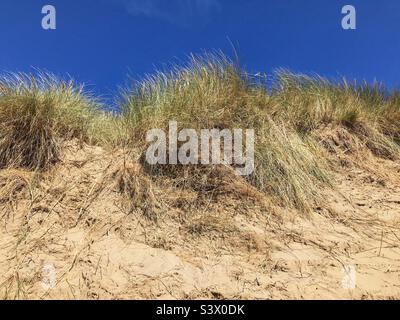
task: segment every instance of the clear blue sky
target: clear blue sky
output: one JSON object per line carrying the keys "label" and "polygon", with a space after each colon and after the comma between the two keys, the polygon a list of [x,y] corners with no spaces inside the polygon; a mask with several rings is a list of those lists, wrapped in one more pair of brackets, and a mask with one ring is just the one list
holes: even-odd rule
{"label": "clear blue sky", "polygon": [[[125,83],[128,75],[139,78],[165,63],[183,60],[191,52],[198,53],[204,50],[221,49],[229,55],[233,54],[231,42],[235,45],[242,65],[252,72],[270,72],[283,66],[297,72],[315,72],[328,77],[343,76],[371,81],[376,78],[391,88],[400,88],[400,0],[171,0],[0,0],[0,71],[32,71],[32,67],[48,70],[62,75],[69,74],[80,82],[84,82],[95,92],[109,98],[117,91],[117,87]],[[54,32],[41,29],[41,7],[46,4],[54,5],[57,10],[57,28]],[[355,5],[357,12],[357,30],[344,31],[341,27],[341,8],[347,4]]]}

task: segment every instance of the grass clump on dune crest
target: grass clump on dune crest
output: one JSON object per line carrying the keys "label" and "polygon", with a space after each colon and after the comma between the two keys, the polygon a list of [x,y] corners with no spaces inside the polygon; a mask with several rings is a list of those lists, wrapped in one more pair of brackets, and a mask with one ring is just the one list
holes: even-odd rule
{"label": "grass clump on dune crest", "polygon": [[191,62],[188,66],[166,73],[160,72],[144,81],[136,84],[133,89],[125,94],[121,117],[130,128],[126,131],[131,133],[130,140],[144,148],[146,131],[155,128],[166,129],[170,120],[176,120],[180,128],[207,129],[255,129],[255,148],[256,170],[247,180],[262,191],[270,193],[283,205],[305,210],[311,207],[317,193],[317,185],[327,179],[322,163],[307,147],[308,142],[303,141],[294,128],[273,122],[269,103],[271,98],[262,86],[224,57],[208,55],[204,57],[192,57]]}
{"label": "grass clump on dune crest", "polygon": [[72,81],[61,80],[50,74],[40,73],[35,75],[19,73],[0,77],[0,167],[23,167],[31,169],[44,169],[58,160],[61,140],[76,138],[88,142],[91,122],[94,115],[94,103],[83,92],[81,87],[77,87]]}
{"label": "grass clump on dune crest", "polygon": [[394,159],[400,155],[400,149],[395,139],[399,136],[400,108],[398,93],[389,93],[380,85],[376,83],[371,86],[367,84],[360,85],[350,84],[345,80],[340,83],[334,83],[324,78],[318,76],[312,77],[305,75],[296,75],[286,71],[279,71],[277,75],[269,104],[277,118],[282,119],[289,123],[301,134],[305,134],[329,124],[348,128],[350,132],[359,137],[374,154]]}
{"label": "grass clump on dune crest", "polygon": [[122,112],[120,120],[125,126],[127,134],[125,140],[141,148],[146,147],[145,138],[146,131],[154,128],[167,129],[169,120],[176,120],[180,128],[207,129],[254,129],[256,134],[255,148],[256,170],[248,179],[257,188],[272,195],[283,205],[306,211],[312,207],[318,197],[320,185],[327,184],[329,174],[325,165],[326,159],[317,138],[311,133],[326,126],[342,127],[357,136],[360,141],[376,155],[388,158],[395,158],[399,156],[399,147],[394,139],[398,133],[399,104],[395,94],[389,95],[377,85],[372,86],[343,83],[334,83],[324,78],[316,76],[296,75],[286,71],[278,71],[270,87],[250,76],[222,55],[207,55],[199,57],[192,56],[189,64],[166,72],[159,72],[140,82],[135,83],[131,89],[125,92],[121,106]]}
{"label": "grass clump on dune crest", "polygon": [[143,138],[149,128],[163,128],[171,120],[177,120],[182,127],[196,129],[205,128],[224,127],[228,128],[242,123],[246,120],[240,117],[249,115],[243,110],[243,106],[249,99],[250,91],[254,90],[231,62],[223,57],[208,55],[204,57],[192,57],[190,64],[184,67],[176,68],[168,72],[158,72],[154,75],[149,76],[143,81],[134,83],[133,87],[125,92],[121,107],[123,116],[127,125],[131,127],[129,131],[134,133],[136,138]]}

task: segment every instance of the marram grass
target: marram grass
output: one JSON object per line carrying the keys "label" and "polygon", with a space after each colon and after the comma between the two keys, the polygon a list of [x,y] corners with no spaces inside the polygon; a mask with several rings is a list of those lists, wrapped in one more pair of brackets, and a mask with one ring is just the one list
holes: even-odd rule
{"label": "marram grass", "polygon": [[90,139],[89,133],[94,114],[95,104],[83,92],[81,87],[75,86],[73,82],[60,80],[51,74],[39,73],[35,75],[18,73],[0,77],[0,167],[25,167],[31,169],[44,169],[58,160],[60,144],[63,140],[75,138],[85,141]]}
{"label": "marram grass", "polygon": [[78,85],[71,81],[61,80],[52,75],[40,73],[35,75],[11,74],[0,78],[0,167],[21,167],[44,170],[59,160],[59,151],[64,141],[74,138],[87,143],[98,144],[110,148],[127,148],[144,153],[146,146],[146,131],[154,128],[167,129],[169,121],[176,120],[181,128],[206,129],[254,129],[256,134],[255,149],[256,171],[246,179],[258,189],[272,196],[282,206],[308,211],[318,199],[320,186],[329,184],[329,173],[326,154],[313,133],[327,126],[344,128],[354,135],[378,157],[399,158],[400,120],[400,95],[396,92],[387,92],[382,86],[350,84],[346,81],[335,83],[317,76],[296,75],[286,71],[277,71],[273,84],[267,87],[261,80],[250,76],[224,56],[208,54],[200,57],[192,56],[187,66],[175,67],[166,72],[157,72],[125,89],[119,100],[120,112],[117,116],[100,110],[99,104]]}

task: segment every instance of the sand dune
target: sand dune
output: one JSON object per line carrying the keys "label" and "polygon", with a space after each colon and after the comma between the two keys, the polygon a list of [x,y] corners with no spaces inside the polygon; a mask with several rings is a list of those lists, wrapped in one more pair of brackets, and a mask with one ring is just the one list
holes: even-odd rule
{"label": "sand dune", "polygon": [[[215,178],[219,186],[208,192],[173,187],[168,180],[152,180],[137,163],[124,164],[124,152],[108,152],[99,147],[81,146],[75,141],[64,146],[61,162],[39,179],[33,173],[20,170],[0,170],[1,195],[0,199],[1,225],[0,248],[0,293],[2,298],[37,299],[225,299],[387,299],[400,297],[400,250],[399,246],[400,198],[400,162],[370,157],[361,163],[351,155],[337,161],[345,165],[337,168],[332,182],[334,187],[326,189],[323,205],[316,207],[308,217],[279,207],[240,178],[231,176],[228,169]],[[131,208],[121,193],[121,171],[127,168],[135,173],[144,189],[142,197],[149,203],[148,208]],[[355,288],[346,288],[346,274],[343,270],[355,270]],[[144,209],[158,212],[159,219],[153,220],[143,215]],[[54,269],[55,282],[50,286],[48,270],[49,266]]]}

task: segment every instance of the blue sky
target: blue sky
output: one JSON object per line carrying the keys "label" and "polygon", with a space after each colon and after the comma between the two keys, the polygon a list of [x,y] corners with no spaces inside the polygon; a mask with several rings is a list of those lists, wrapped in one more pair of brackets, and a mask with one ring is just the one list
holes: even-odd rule
{"label": "blue sky", "polygon": [[[317,73],[329,77],[343,76],[371,81],[376,78],[391,88],[400,88],[400,1],[394,0],[187,0],[0,0],[0,71],[33,71],[32,67],[48,70],[61,75],[69,74],[74,78],[88,85],[90,89],[109,100],[117,91],[118,86],[126,84],[128,73],[131,77],[139,78],[166,63],[184,61],[188,53],[222,49],[228,55],[233,55],[232,42],[236,48],[242,65],[249,71],[270,73],[277,68],[284,67],[296,72]],[[47,4],[55,5],[57,12],[57,30],[46,31],[41,28],[41,8]],[[341,8],[347,4],[355,5],[357,12],[357,30],[342,30],[341,25]]]}

